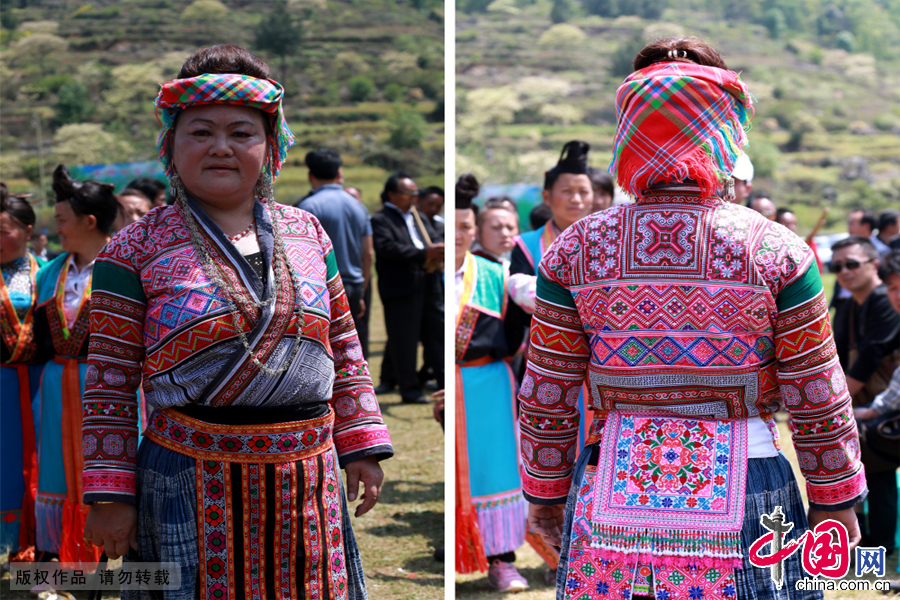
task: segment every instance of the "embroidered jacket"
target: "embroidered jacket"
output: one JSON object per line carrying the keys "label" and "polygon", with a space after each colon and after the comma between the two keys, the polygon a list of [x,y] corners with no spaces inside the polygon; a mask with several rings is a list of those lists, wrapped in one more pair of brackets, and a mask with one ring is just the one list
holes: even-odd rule
{"label": "embroidered jacket", "polygon": [[29,252],[21,258],[4,265],[0,287],[0,310],[2,314],[0,321],[0,363],[5,364],[32,362],[36,359],[38,352],[33,333],[34,309],[37,297],[36,276],[40,266],[36,258]]}
{"label": "embroidered jacket", "polygon": [[[134,503],[137,438],[137,408],[133,393],[142,386],[148,406],[159,409],[195,403],[212,406],[272,406],[329,402],[335,413],[334,439],[341,465],[372,454],[384,459],[393,453],[358,339],[329,239],[315,217],[302,210],[277,204],[273,208],[291,267],[299,281],[301,298],[294,299],[290,278],[276,279],[273,264],[274,239],[269,211],[259,201],[254,208],[259,240],[268,275],[264,283],[219,229],[194,203],[191,207],[207,250],[226,280],[250,302],[264,302],[275,294],[276,300],[248,315],[242,309],[236,323],[245,333],[254,355],[271,369],[277,369],[290,359],[299,334],[302,344],[290,367],[280,375],[268,375],[256,367],[242,344],[229,303],[201,267],[202,259],[195,251],[180,206],[161,207],[120,232],[98,257],[94,272],[89,360],[84,401],[85,502],[108,500]],[[304,304],[302,325],[298,320],[299,300]]]}
{"label": "embroidered jacket", "polygon": [[524,490],[532,503],[557,504],[565,502],[577,449],[578,412],[575,405],[583,380],[588,384],[594,409],[601,412],[594,429],[600,429],[604,411],[641,407],[690,416],[737,419],[759,415],[767,421],[778,444],[772,413],[785,406],[790,413],[793,440],[812,505],[831,510],[853,506],[866,494],[857,433],[843,372],[837,359],[822,286],[812,253],[799,237],[749,209],[702,197],[698,188],[680,184],[651,191],[636,204],[616,206],[583,219],[561,234],[541,260],[526,372],[520,391]]}

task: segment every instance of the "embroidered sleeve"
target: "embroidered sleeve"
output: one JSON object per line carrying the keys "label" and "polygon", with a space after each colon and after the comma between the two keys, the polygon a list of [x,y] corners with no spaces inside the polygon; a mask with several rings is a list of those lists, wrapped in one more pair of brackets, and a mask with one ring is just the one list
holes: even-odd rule
{"label": "embroidered sleeve", "polygon": [[525,373],[519,394],[522,459],[524,467],[523,487],[526,498],[534,504],[552,505],[565,503],[571,482],[571,473],[576,455],[579,418],[577,404],[590,354],[589,345],[576,307],[568,288],[567,267],[552,268],[559,244],[555,242],[541,261],[537,282],[535,310],[532,321]]}
{"label": "embroidered sleeve", "polygon": [[135,503],[135,467],[138,444],[138,410],[137,393],[142,377],[142,365],[145,354],[143,335],[146,299],[139,275],[135,270],[130,255],[122,258],[124,242],[116,243],[117,237],[99,256],[94,266],[91,299],[91,329],[87,370],[83,400],[83,440],[84,462],[83,482],[84,502],[107,501]]}
{"label": "embroidered sleeve", "polygon": [[805,271],[776,296],[778,315],[775,326],[776,357],[778,361],[777,378],[784,404],[791,416],[790,428],[800,467],[805,477],[810,505],[823,510],[837,510],[850,507],[862,501],[867,493],[865,476],[860,459],[860,444],[844,374],[839,363],[830,327],[827,306],[819,273],[814,263],[809,262]]}
{"label": "embroidered sleeve", "polygon": [[753,246],[754,250],[752,260],[756,268],[776,298],[786,287],[799,280],[808,270],[811,264],[815,264],[814,255],[809,246],[799,237],[795,235],[778,223],[769,222],[760,230],[757,242]]}
{"label": "embroidered sleeve", "polygon": [[381,460],[391,457],[393,453],[390,437],[381,415],[366,361],[363,355],[345,291],[339,273],[333,250],[323,229],[316,223],[325,254],[330,305],[330,318],[329,339],[335,362],[335,378],[332,400],[335,416],[334,438],[341,466],[368,456],[376,456]]}

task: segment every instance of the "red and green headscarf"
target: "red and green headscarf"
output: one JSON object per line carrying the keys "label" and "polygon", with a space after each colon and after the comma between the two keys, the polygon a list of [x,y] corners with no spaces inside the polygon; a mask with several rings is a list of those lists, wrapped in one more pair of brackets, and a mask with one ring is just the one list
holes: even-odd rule
{"label": "red and green headscarf", "polygon": [[746,130],[753,115],[752,97],[737,73],[719,68],[680,62],[665,62],[654,64],[631,74],[619,87],[616,98],[618,124],[610,173],[615,176],[620,187],[636,197],[641,197],[643,191],[658,183],[696,180],[705,194],[713,195],[730,174],[743,145],[747,144]]}
{"label": "red and green headscarf", "polygon": [[159,157],[168,176],[174,175],[171,145],[175,120],[179,113],[188,107],[212,104],[226,104],[256,108],[268,114],[273,129],[269,141],[269,156],[264,169],[275,179],[294,141],[294,135],[290,130],[284,117],[282,106],[283,88],[276,81],[235,74],[204,74],[197,77],[173,80],[163,84],[156,100],[157,115],[162,127],[157,142]]}

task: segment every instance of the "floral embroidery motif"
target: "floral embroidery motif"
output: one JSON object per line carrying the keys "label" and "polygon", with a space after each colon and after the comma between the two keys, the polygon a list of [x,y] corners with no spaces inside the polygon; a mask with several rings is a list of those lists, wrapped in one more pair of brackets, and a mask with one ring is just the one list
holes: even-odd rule
{"label": "floral embroidery motif", "polygon": [[601,448],[601,464],[614,465],[612,469],[604,469],[604,474],[609,473],[597,488],[593,521],[600,524],[623,525],[657,528],[669,525],[684,527],[683,520],[690,516],[691,528],[709,527],[716,531],[740,531],[743,518],[743,493],[745,482],[734,480],[745,478],[736,470],[746,462],[739,460],[746,452],[746,423],[742,421],[725,421],[656,416],[621,415],[613,412],[607,424]]}

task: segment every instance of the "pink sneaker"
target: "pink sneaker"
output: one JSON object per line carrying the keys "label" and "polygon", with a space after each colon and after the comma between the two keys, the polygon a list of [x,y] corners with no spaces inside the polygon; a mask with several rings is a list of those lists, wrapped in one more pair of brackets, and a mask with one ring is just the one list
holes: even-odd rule
{"label": "pink sneaker", "polygon": [[512,563],[503,562],[496,558],[490,566],[488,574],[488,580],[490,585],[502,592],[518,592],[528,589],[528,584],[525,578],[520,574]]}

